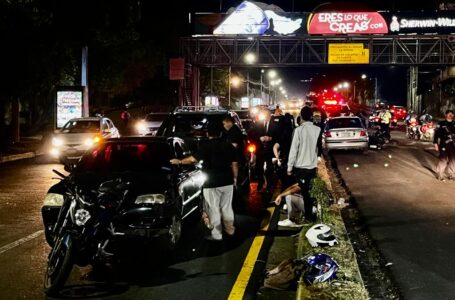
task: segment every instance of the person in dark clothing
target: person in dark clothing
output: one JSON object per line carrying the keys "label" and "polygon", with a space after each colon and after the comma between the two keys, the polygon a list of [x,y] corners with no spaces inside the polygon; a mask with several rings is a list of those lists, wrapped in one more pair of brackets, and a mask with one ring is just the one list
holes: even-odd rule
{"label": "person in dark clothing", "polygon": [[181,160],[173,158],[170,162],[175,165],[186,164],[193,164],[199,161],[202,162],[202,169],[207,177],[203,187],[204,203],[204,221],[209,229],[211,229],[211,235],[205,238],[210,240],[214,240],[218,241],[222,240],[222,228],[231,237],[234,233],[235,229],[234,224],[234,214],[232,206],[233,192],[233,188],[236,183],[238,172],[237,155],[234,147],[229,143],[219,138],[219,126],[211,123],[208,127],[209,140],[201,144],[197,153]]}
{"label": "person in dark clothing", "polygon": [[223,126],[225,130],[222,135],[222,138],[233,145],[238,155],[239,163],[244,163],[245,157],[244,158],[245,146],[245,136],[242,132],[240,128],[235,124],[233,118],[230,116],[226,116],[223,120]]}
{"label": "person in dark clothing", "polygon": [[264,163],[266,166],[265,179],[267,183],[267,191],[272,194],[273,188],[273,164],[272,160],[274,155],[273,152],[273,147],[276,137],[277,129],[276,122],[271,118],[271,114],[269,110],[264,110],[261,112],[263,115],[263,121],[257,121],[249,133],[249,137],[257,145],[256,160],[256,173],[258,177],[258,183],[257,190],[261,191],[264,184]]}
{"label": "person in dark clothing", "polygon": [[273,150],[275,158],[276,166],[276,172],[281,182],[281,189],[284,190],[296,182],[292,177],[287,174],[287,163],[289,155],[292,140],[292,136],[294,128],[294,120],[292,116],[287,113],[280,120],[279,128],[277,132],[280,134],[277,134]]}
{"label": "person in dark clothing", "polygon": [[436,169],[437,175],[437,179],[443,181],[445,180],[445,173],[447,169],[449,175],[448,178],[450,180],[455,180],[455,127],[454,114],[453,110],[447,110],[445,115],[446,119],[438,124],[434,137],[434,141],[433,141],[436,151],[439,151],[439,162]]}

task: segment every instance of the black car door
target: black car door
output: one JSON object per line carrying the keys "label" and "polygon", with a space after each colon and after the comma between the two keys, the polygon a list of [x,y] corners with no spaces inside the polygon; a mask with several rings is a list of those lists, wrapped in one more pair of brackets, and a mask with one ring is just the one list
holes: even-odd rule
{"label": "black car door", "polygon": [[[201,171],[194,166],[190,165],[185,165],[181,167],[180,174],[180,183],[178,189],[181,196],[182,202],[182,218],[185,218],[194,212],[197,212],[199,207],[201,207],[202,187],[204,179]],[[174,146],[175,154],[178,159],[182,159],[190,155],[190,153],[182,139],[174,139]]]}

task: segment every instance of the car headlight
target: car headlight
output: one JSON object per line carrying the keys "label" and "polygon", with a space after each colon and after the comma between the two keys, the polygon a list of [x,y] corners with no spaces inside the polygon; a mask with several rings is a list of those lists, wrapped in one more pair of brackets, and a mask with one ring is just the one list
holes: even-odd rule
{"label": "car headlight", "polygon": [[77,226],[81,226],[85,225],[88,220],[89,220],[91,216],[89,212],[87,210],[83,209],[78,209],[75,214],[75,221]]}
{"label": "car headlight", "polygon": [[146,195],[141,195],[136,198],[135,203],[136,204],[163,204],[165,201],[165,195],[163,194],[144,194]]}
{"label": "car headlight", "polygon": [[60,152],[59,149],[55,148],[52,148],[49,153],[50,153],[50,155],[56,158],[58,158],[60,156]]}
{"label": "car headlight", "polygon": [[52,140],[52,145],[56,147],[59,147],[63,145],[63,140],[60,138],[54,137]]}
{"label": "car headlight", "polygon": [[101,141],[101,138],[98,136],[93,137],[95,138],[90,138],[85,140],[84,143],[84,145],[90,147],[97,143]]}
{"label": "car headlight", "polygon": [[146,124],[142,121],[141,121],[137,123],[136,126],[137,131],[141,134],[145,134],[147,130]]}
{"label": "car headlight", "polygon": [[62,206],[64,201],[64,199],[63,195],[59,194],[52,193],[48,193],[45,198],[44,201],[43,205],[46,206]]}

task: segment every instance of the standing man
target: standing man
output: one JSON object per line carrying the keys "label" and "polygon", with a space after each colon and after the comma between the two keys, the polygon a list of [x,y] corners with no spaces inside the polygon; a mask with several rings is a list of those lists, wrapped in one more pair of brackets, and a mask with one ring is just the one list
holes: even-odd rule
{"label": "standing man", "polygon": [[322,153],[322,137],[320,127],[314,125],[311,120],[313,114],[312,109],[306,106],[302,108],[300,115],[303,122],[299,127],[295,129],[292,141],[287,170],[289,175],[293,175],[295,176],[300,187],[304,202],[304,214],[306,222],[312,222],[316,221],[316,215],[313,213],[314,199],[310,197],[310,184],[312,179],[316,177],[318,158]]}
{"label": "standing man", "polygon": [[386,135],[387,139],[391,140],[390,139],[390,121],[392,117],[392,115],[388,108],[384,109],[379,115],[381,122],[380,127],[381,125],[381,129]]}
{"label": "standing man", "polygon": [[274,132],[276,126],[271,118],[271,114],[269,110],[264,110],[260,112],[261,116],[260,120],[256,122],[250,133],[250,138],[254,141],[257,146],[256,165],[256,173],[258,177],[258,183],[257,190],[261,191],[264,184],[264,162],[266,165],[265,179],[267,183],[267,191],[271,194],[273,190],[273,165],[272,160],[274,156],[273,152],[274,140]]}
{"label": "standing man", "polygon": [[439,151],[439,162],[437,166],[437,179],[445,182],[445,176],[444,178],[446,168],[449,174],[448,180],[453,180],[455,177],[455,129],[454,114],[453,110],[447,110],[445,114],[446,119],[438,124],[434,137],[434,141],[433,141],[436,151]]}
{"label": "standing man", "polygon": [[235,152],[235,148],[229,143],[218,138],[220,133],[217,124],[209,124],[208,129],[208,135],[209,139],[206,143],[202,143],[197,154],[188,157],[181,160],[173,158],[170,162],[175,165],[186,164],[193,164],[199,161],[202,162],[202,169],[207,176],[206,180],[203,187],[204,203],[204,211],[208,216],[208,220],[205,220],[207,227],[212,230],[210,235],[205,238],[209,240],[222,241],[222,228],[230,237],[235,233],[234,221],[234,213],[232,207],[233,191],[233,187],[237,180],[238,172],[237,156]]}

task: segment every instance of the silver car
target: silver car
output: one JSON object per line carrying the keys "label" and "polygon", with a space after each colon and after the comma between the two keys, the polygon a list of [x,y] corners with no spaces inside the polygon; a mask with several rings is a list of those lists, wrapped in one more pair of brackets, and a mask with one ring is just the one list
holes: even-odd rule
{"label": "silver car", "polygon": [[86,151],[99,142],[104,139],[121,137],[118,130],[110,119],[103,117],[87,117],[85,118],[77,118],[69,120],[63,127],[54,134],[51,142],[52,146],[50,150],[50,155],[55,158],[57,158],[63,163],[70,161],[77,161],[84,153]]}
{"label": "silver car", "polygon": [[323,135],[323,140],[327,150],[340,149],[353,149],[364,150],[368,149],[368,133],[360,118],[352,116],[345,117],[336,117],[329,120],[326,123]]}
{"label": "silver car", "polygon": [[145,118],[145,119],[138,121],[135,126],[136,130],[139,135],[150,135],[154,136],[163,122],[168,117],[169,113],[149,113]]}

